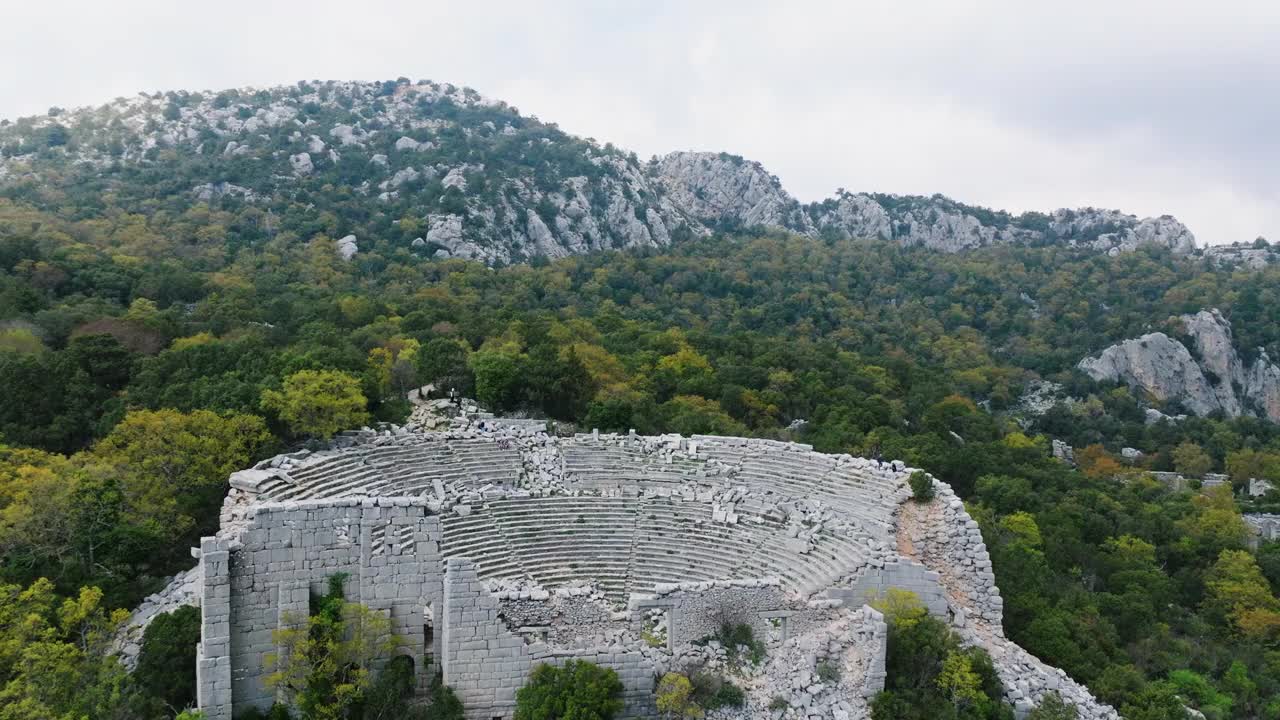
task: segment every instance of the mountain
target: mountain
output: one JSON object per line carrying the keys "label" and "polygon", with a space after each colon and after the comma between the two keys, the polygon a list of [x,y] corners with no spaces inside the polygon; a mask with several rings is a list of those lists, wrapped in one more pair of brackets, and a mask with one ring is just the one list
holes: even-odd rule
{"label": "mountain", "polygon": [[663,247],[717,230],[779,228],[816,238],[877,237],[948,252],[996,244],[1062,244],[1115,253],[1151,243],[1184,255],[1196,247],[1192,233],[1170,216],[1142,219],[1115,211],[1089,208],[1017,215],[962,204],[946,198],[841,192],[825,201],[801,205],[761,164],[723,153],[676,152],[646,162],[612,145],[575,137],[466,87],[403,79],[384,82],[305,82],[275,88],[142,94],[94,108],[52,109],[46,115],[0,122],[0,195],[44,208],[58,208],[69,197],[101,214],[183,212],[201,203],[216,207],[251,205],[270,213],[275,225],[305,236],[343,237],[338,249],[346,259],[372,247],[402,247],[427,257],[462,257],[500,264],[624,247]]}

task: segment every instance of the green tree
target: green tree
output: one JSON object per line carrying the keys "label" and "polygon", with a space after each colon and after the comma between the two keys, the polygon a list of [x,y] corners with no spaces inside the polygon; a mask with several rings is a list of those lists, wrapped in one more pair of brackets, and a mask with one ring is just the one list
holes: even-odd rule
{"label": "green tree", "polygon": [[129,689],[127,674],[111,650],[113,635],[128,614],[124,611],[109,612],[101,606],[102,594],[97,588],[83,588],[76,597],[58,600],[49,581],[41,579],[27,588],[10,585],[0,587],[0,720],[26,720],[100,718],[107,720],[128,718],[134,697]]}
{"label": "green tree", "polygon": [[474,376],[476,397],[482,406],[493,411],[511,410],[519,403],[522,371],[519,358],[502,352],[490,350],[482,350],[474,353],[468,358],[468,364]]}
{"label": "green tree", "polygon": [[933,499],[935,495],[933,480],[924,471],[914,471],[909,478],[909,484],[911,488],[913,499],[919,503],[927,503]]}
{"label": "green tree", "polygon": [[1205,451],[1198,445],[1189,441],[1185,441],[1173,449],[1172,454],[1175,469],[1180,473],[1191,476],[1202,476],[1213,468],[1213,461]]}
{"label": "green tree", "polygon": [[217,528],[217,508],[226,492],[228,475],[249,465],[271,445],[272,437],[260,417],[236,414],[222,415],[204,410],[183,413],[172,410],[130,411],[119,424],[93,448],[93,456],[115,468],[124,481],[123,486],[136,513],[154,518],[159,525],[180,532],[195,525],[200,532],[211,532]]}
{"label": "green tree", "polygon": [[1206,576],[1205,584],[1207,592],[1206,609],[1217,616],[1227,618],[1238,631],[1247,636],[1262,639],[1275,639],[1280,637],[1280,601],[1273,592],[1250,552],[1239,550],[1224,550]]}
{"label": "green tree", "polygon": [[280,629],[272,631],[273,642],[281,652],[267,654],[267,664],[274,669],[265,680],[268,686],[282,690],[306,720],[341,720],[347,718],[349,711],[361,703],[374,681],[372,667],[375,660],[390,655],[400,642],[391,631],[391,623],[387,617],[360,604],[344,601],[342,588],[345,577],[339,575],[331,578],[328,595],[313,599],[314,613],[308,617],[286,616]]}
{"label": "green tree", "polygon": [[935,681],[938,687],[948,698],[952,704],[960,708],[965,708],[985,698],[981,690],[981,678],[973,671],[971,661],[965,653],[953,652],[948,654],[942,664],[941,669]]}
{"label": "green tree", "polygon": [[368,421],[367,404],[358,380],[347,373],[324,370],[302,370],[285,379],[282,391],[264,390],[262,396],[263,407],[278,414],[295,435],[327,439],[344,429],[358,426]]}
{"label": "green tree", "polygon": [[525,686],[517,690],[515,720],[609,720],[622,710],[623,704],[620,698],[623,687],[615,671],[587,661],[569,660],[561,667],[543,664],[534,668]]}
{"label": "green tree", "polygon": [[199,607],[184,606],[173,611],[157,615],[146,627],[133,677],[144,692],[163,701],[168,708],[178,709],[194,706],[196,699],[196,645],[200,642],[201,618]]}

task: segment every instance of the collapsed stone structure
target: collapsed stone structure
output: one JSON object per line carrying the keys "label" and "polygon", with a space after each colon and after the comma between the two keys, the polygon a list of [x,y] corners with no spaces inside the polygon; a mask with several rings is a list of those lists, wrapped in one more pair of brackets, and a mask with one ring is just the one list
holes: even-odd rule
{"label": "collapsed stone structure", "polygon": [[[626,717],[655,716],[654,683],[664,672],[726,668],[734,650],[705,640],[724,622],[748,623],[768,647],[762,664],[737,668],[747,702],[740,716],[864,718],[869,698],[885,686],[886,621],[867,601],[893,587],[911,590],[969,642],[987,648],[1020,716],[1052,689],[1080,707],[1082,718],[1118,718],[1084,688],[1002,637],[1002,602],[978,528],[948,486],[935,480],[937,498],[924,506],[911,502],[905,465],[816,452],[804,445],[746,438],[583,434],[556,438],[534,422],[511,423],[458,421],[445,432],[420,432],[413,426],[347,434],[326,451],[280,455],[232,476],[218,535],[204,539],[198,552],[203,634],[198,653],[199,706],[213,720],[221,720],[277,699],[264,680],[271,670],[272,631],[307,617],[310,597],[335,573],[347,574],[347,597],[386,615],[423,688],[437,671],[462,699],[469,719],[511,718],[516,692],[536,664],[582,658],[616,669],[625,686]],[[839,680],[821,679],[818,667],[836,666]]]}

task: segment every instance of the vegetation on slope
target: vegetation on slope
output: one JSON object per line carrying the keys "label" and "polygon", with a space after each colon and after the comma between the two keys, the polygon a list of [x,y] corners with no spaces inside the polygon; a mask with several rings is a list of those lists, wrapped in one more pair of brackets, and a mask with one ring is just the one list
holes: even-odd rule
{"label": "vegetation on slope", "polygon": [[[813,442],[817,449],[901,458],[952,483],[982,525],[1006,602],[1006,630],[1013,639],[1135,715],[1179,700],[1213,717],[1278,717],[1280,690],[1280,549],[1270,544],[1250,553],[1237,508],[1228,495],[1177,492],[1146,479],[1118,482],[1120,447],[1140,447],[1152,469],[1236,470],[1280,479],[1280,431],[1258,419],[1199,418],[1145,425],[1139,399],[1129,389],[1097,386],[1071,369],[1079,358],[1114,340],[1165,326],[1170,316],[1215,306],[1230,316],[1240,346],[1280,354],[1280,269],[1244,272],[1148,249],[1111,258],[1054,247],[994,248],[950,256],[866,241],[819,242],[777,235],[712,237],[665,252],[613,252],[497,269],[458,260],[428,262],[400,247],[380,245],[342,262],[322,228],[282,227],[257,209],[229,199],[220,204],[130,212],[72,203],[52,211],[0,199],[0,433],[0,576],[12,585],[0,613],[43,576],[70,597],[83,586],[101,587],[108,607],[129,606],[184,564],[187,546],[212,527],[227,473],[331,425],[298,425],[284,400],[302,372],[346,374],[344,412],[401,421],[408,411],[399,391],[429,380],[477,397],[500,411],[524,410],[607,430],[743,433]],[[1036,376],[1058,381],[1077,399],[1020,425],[1012,421],[1023,387]],[[1078,472],[1050,458],[1046,431],[1084,449]],[[0,655],[0,683],[22,693],[24,673],[17,655]]]}

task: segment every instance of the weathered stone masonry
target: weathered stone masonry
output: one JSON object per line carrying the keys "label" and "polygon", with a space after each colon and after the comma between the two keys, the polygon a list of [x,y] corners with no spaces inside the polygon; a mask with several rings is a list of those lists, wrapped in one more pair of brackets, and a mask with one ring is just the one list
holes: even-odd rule
{"label": "weathered stone masonry", "polygon": [[[517,692],[536,665],[581,658],[616,670],[624,686],[625,718],[655,717],[653,684],[664,672],[728,671],[729,649],[708,640],[725,620],[749,624],[768,647],[764,664],[736,677],[747,701],[735,718],[868,718],[868,699],[885,686],[885,619],[864,603],[894,587],[910,590],[974,644],[988,649],[1021,717],[1048,690],[1058,690],[1081,707],[1083,720],[1117,717],[1081,687],[1002,637],[1002,604],[979,528],[945,484],[935,482],[938,499],[927,505],[912,504],[905,465],[816,452],[804,445],[746,438],[583,434],[565,438],[488,419],[481,430],[464,423],[446,433],[420,433],[404,428],[348,434],[328,450],[278,456],[232,476],[218,536],[204,539],[198,557],[203,636],[198,652],[198,703],[211,720],[228,720],[249,707],[265,708],[278,698],[266,684],[275,630],[301,620],[334,574],[346,574],[345,596],[388,616],[424,687],[436,671],[463,701],[469,720],[510,719]],[[822,682],[822,666],[837,665],[840,681]]]}
{"label": "weathered stone masonry", "polygon": [[[391,618],[393,632],[405,642],[400,651],[415,659],[416,668],[424,678],[429,669],[419,662],[427,656],[424,640],[428,628],[437,625],[431,609],[440,607],[442,588],[438,547],[438,518],[427,515],[424,502],[408,498],[352,498],[254,507],[245,529],[233,538],[205,538],[199,555],[204,572],[202,637],[198,658],[198,702],[212,720],[231,717],[250,706],[268,708],[276,697],[263,681],[271,671],[266,658],[276,651],[271,632],[308,615],[310,594],[325,592],[329,578],[340,573],[346,574],[345,596]],[[440,657],[439,637],[434,640],[431,656]]]}

